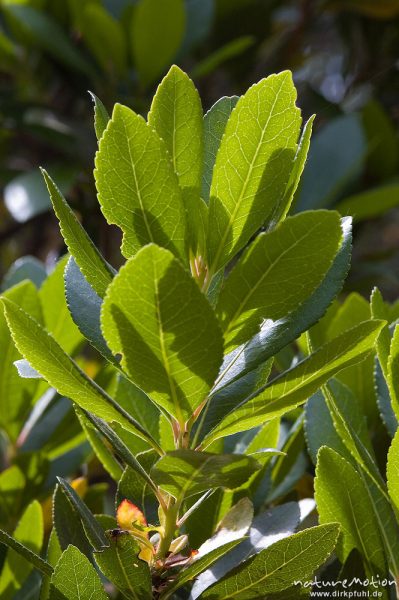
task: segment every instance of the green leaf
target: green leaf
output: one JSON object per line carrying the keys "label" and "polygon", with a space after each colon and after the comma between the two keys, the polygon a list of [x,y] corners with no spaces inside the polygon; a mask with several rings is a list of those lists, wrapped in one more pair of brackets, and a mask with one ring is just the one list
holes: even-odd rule
{"label": "green leaf", "polygon": [[27,279],[33,282],[36,287],[39,288],[47,276],[45,265],[33,256],[25,256],[19,259],[18,259],[11,265],[3,279],[1,286],[1,290],[6,290]]}
{"label": "green leaf", "polygon": [[108,286],[112,280],[114,273],[112,269],[101,255],[73,212],[57,187],[46,171],[42,170],[43,176],[46,182],[55,213],[60,223],[61,232],[68,248],[87,280],[99,296],[103,297]]}
{"label": "green leaf", "polygon": [[[137,472],[129,467],[126,467],[119,482],[115,500],[116,510],[119,505],[124,499],[128,499],[135,504],[140,506],[145,515],[148,522],[153,523],[158,521],[159,517],[158,512],[159,502],[155,495],[153,487],[150,487]],[[154,451],[148,451],[137,454],[136,458],[144,468],[149,474],[158,457]]]}
{"label": "green leaf", "polygon": [[[32,569],[32,564],[28,557],[19,552],[19,550],[11,545],[7,553],[0,577],[0,596],[11,598],[22,585],[29,575]],[[13,534],[16,541],[30,550],[29,556],[31,559],[31,553],[38,554],[42,547],[44,531],[43,526],[43,516],[42,509],[38,501],[34,501],[26,509]],[[0,542],[4,541],[3,535],[0,535]]]}
{"label": "green leaf", "polygon": [[119,364],[108,347],[101,332],[100,319],[102,300],[95,291],[81,271],[74,258],[70,257],[66,266],[64,274],[65,288],[66,299],[69,311],[74,322],[80,331],[95,349],[110,362],[118,368]]}
{"label": "green leaf", "polygon": [[[326,401],[320,389],[316,394],[309,399],[306,405],[305,412],[305,431],[308,450],[314,464],[316,464],[318,450],[324,445],[329,447],[341,454],[343,457],[349,459],[350,457],[342,440],[335,428],[333,418]],[[333,393],[336,406],[346,422],[352,424],[357,435],[368,448],[369,444],[367,425],[366,420],[351,390],[337,380],[331,380],[328,385]]]}
{"label": "green leaf", "polygon": [[19,541],[12,537],[4,531],[0,529],[0,543],[8,547],[13,551],[20,555],[25,561],[29,563],[36,569],[40,572],[45,575],[52,575],[53,570],[50,564],[41,558],[41,557]]}
{"label": "green leaf", "polygon": [[[0,314],[0,352],[1,356],[0,365],[0,426],[5,429],[11,440],[15,441],[31,408],[33,397],[38,383],[31,380],[22,380],[19,375],[13,363],[22,357],[14,345],[4,314],[1,309]],[[42,320],[41,307],[37,291],[33,283],[29,281],[25,281],[6,291],[3,297],[15,302],[35,316],[38,320]]]}
{"label": "green leaf", "polygon": [[190,78],[178,67],[174,65],[160,84],[153,99],[150,111],[148,115],[148,123],[165,142],[176,174],[181,188],[200,189],[201,183],[203,142],[203,119],[201,101],[198,92]]}
{"label": "green leaf", "polygon": [[369,575],[373,574],[384,575],[386,572],[385,553],[378,526],[373,516],[374,512],[365,483],[351,464],[330,448],[322,447],[318,454],[315,484],[315,495],[321,524],[331,520],[332,515],[340,524],[343,535],[337,553],[341,560],[345,560],[353,548],[357,548],[362,554],[365,562],[366,570]]}
{"label": "green leaf", "polygon": [[285,219],[290,209],[304,169],[310,146],[310,142],[315,114],[305,124],[298,146],[298,148],[293,163],[293,167],[282,199],[275,209],[269,228],[272,228]]}
{"label": "green leaf", "polygon": [[110,119],[108,112],[101,100],[93,93],[89,92],[94,104],[94,125],[95,129],[96,137],[99,142],[105,130]]}
{"label": "green leaf", "polygon": [[71,398],[79,407],[92,412],[105,420],[117,422],[133,433],[153,444],[148,435],[138,423],[120,407],[96,383],[92,381],[62,349],[54,339],[36,321],[9,299],[3,298],[2,301],[5,308],[6,318],[14,340],[19,350],[35,370],[43,376],[61,395]]}
{"label": "green leaf", "polygon": [[290,502],[263,512],[256,516],[249,530],[247,538],[239,543],[239,545],[212,565],[212,568],[202,572],[195,582],[190,596],[190,600],[196,600],[201,594],[206,589],[219,580],[234,568],[250,558],[254,555],[267,548],[278,541],[293,534],[299,523],[300,517],[299,504]]}
{"label": "green leaf", "polygon": [[66,353],[72,353],[82,341],[82,336],[72,319],[66,302],[64,288],[64,272],[68,259],[68,255],[59,260],[55,268],[42,285],[39,291],[39,297],[42,305],[42,309],[45,328],[51,333],[54,338]]}
{"label": "green leaf", "polygon": [[225,265],[248,241],[253,234],[268,220],[287,185],[296,151],[301,118],[299,109],[295,107],[296,93],[290,72],[286,71],[278,75],[272,75],[253,86],[240,98],[227,123],[226,128],[216,159],[210,193],[208,264],[212,275]]}
{"label": "green leaf", "polygon": [[[341,243],[342,233],[338,213],[330,211],[317,211],[305,213],[289,218],[275,230],[268,233],[261,234],[244,254],[228,277],[219,297],[216,309],[224,334],[227,352],[257,333],[262,323],[266,318],[277,321],[292,312],[308,298],[322,282],[334,259]],[[323,252],[319,251],[323,246]]]}
{"label": "green leaf", "polygon": [[112,429],[105,422],[86,412],[85,415],[88,419],[113,447],[116,453],[125,463],[128,466],[132,469],[149,485],[154,489],[155,493],[157,493],[157,489],[145,469],[141,465],[137,458],[133,455],[129,449]]}
{"label": "green leaf", "polygon": [[44,12],[40,11],[33,7],[20,3],[8,3],[1,8],[15,19],[34,45],[47,52],[50,56],[67,67],[90,76],[93,75],[93,70],[90,64],[71,42],[63,30],[54,19]]}
{"label": "green leaf", "polygon": [[396,326],[394,332],[391,343],[387,367],[387,381],[391,399],[392,407],[397,419],[399,419],[399,326]]}
{"label": "green leaf", "polygon": [[239,544],[241,540],[237,539],[222,545],[212,550],[206,554],[195,559],[194,562],[183,570],[169,588],[160,595],[160,600],[165,600],[171,597],[172,594],[186,583],[194,579],[216,561],[227,553],[229,553],[233,548]]}
{"label": "green leaf", "polygon": [[399,430],[398,430],[392,442],[388,453],[387,468],[387,481],[389,494],[398,519],[399,517]]}
{"label": "green leaf", "polygon": [[231,489],[239,487],[255,472],[260,468],[260,464],[253,458],[243,455],[227,454],[223,455],[200,452],[184,449],[169,452],[157,462],[151,471],[151,478],[163,489],[180,501],[185,497],[210,489],[220,487]]}
{"label": "green leaf", "polygon": [[119,481],[120,477],[122,476],[123,470],[121,465],[111,452],[108,445],[104,441],[97,431],[92,426],[84,411],[80,410],[78,407],[74,407],[85,435],[102,465],[105,469],[115,481]]}
{"label": "green leaf", "polygon": [[351,252],[351,224],[349,219],[344,219],[341,224],[343,231],[343,242],[331,267],[320,286],[304,303],[288,316],[276,322],[268,321],[261,327],[260,332],[249,341],[227,355],[224,360],[221,371],[213,391],[213,395],[235,381],[238,381],[267,360],[275,355],[288,344],[294,340],[302,333],[321,318],[335,297],[340,291],[349,268]]}
{"label": "green leaf", "polygon": [[122,253],[127,258],[133,255],[143,246],[152,242],[169,249],[178,257],[184,257],[184,239],[185,219],[181,191],[165,144],[143,118],[124,106],[116,104],[110,121],[100,141],[95,161],[95,176],[99,202],[104,215],[109,223],[118,225],[123,230]]}
{"label": "green leaf", "polygon": [[134,12],[131,34],[133,56],[136,68],[142,85],[146,87],[155,81],[164,69],[171,64],[183,40],[186,18],[183,0],[168,0],[167,4],[164,0],[140,0]]}
{"label": "green leaf", "polygon": [[363,323],[342,334],[324,346],[293,368],[279,376],[260,391],[256,392],[233,411],[204,439],[201,445],[203,449],[216,439],[255,427],[275,417],[280,416],[298,406],[314,393],[322,385],[342,369],[355,364],[366,357],[372,349],[379,334],[385,322],[371,320]]}
{"label": "green leaf", "polygon": [[205,115],[203,124],[204,130],[204,163],[202,183],[202,197],[208,204],[213,171],[217,153],[220,146],[221,140],[226,128],[226,125],[233,109],[239,100],[238,96],[223,97],[217,101]]}
{"label": "green leaf", "polygon": [[151,578],[148,564],[144,561],[138,558],[138,554],[141,550],[133,537],[126,533],[121,533],[116,539],[109,535],[109,547],[95,554],[95,559],[99,567],[103,573],[117,588],[122,593],[124,597],[130,600],[152,600],[152,591]]}
{"label": "green leaf", "polygon": [[391,184],[375,188],[346,198],[337,205],[337,210],[343,215],[353,215],[354,221],[359,221],[374,218],[385,213],[399,204],[399,184]]}
{"label": "green leaf", "polygon": [[24,504],[24,494],[26,483],[26,477],[20,468],[16,465],[13,465],[3,470],[0,474],[0,522],[4,527],[9,528],[11,525],[19,516]]}
{"label": "green leaf", "polygon": [[[91,556],[92,550],[92,545],[89,540],[82,525],[82,521],[79,514],[71,500],[71,495],[68,495],[61,485],[56,485],[52,501],[52,516],[53,523],[62,552],[70,545],[77,547],[81,552],[87,556]],[[79,496],[75,493],[79,500]]]}
{"label": "green leaf", "polygon": [[[222,345],[221,334],[212,309],[194,281],[170,252],[151,244],[141,250],[123,266],[108,289],[102,311],[102,326],[104,335],[113,353],[122,353],[122,364],[133,380],[143,390],[158,404],[164,408],[181,423],[185,422],[205,397],[216,377],[222,357]],[[179,310],[176,312],[176,298],[179,298]]]}
{"label": "green leaf", "polygon": [[[391,339],[390,329],[388,323],[381,332],[376,345],[376,350],[379,362],[384,376],[387,381],[388,378],[388,360],[390,351]],[[381,293],[377,287],[374,287],[371,294],[370,301],[371,318],[385,320],[389,323],[391,321],[389,308],[384,301]]]}
{"label": "green leaf", "polygon": [[338,537],[339,527],[335,522],[305,530],[277,542],[238,567],[204,592],[200,598],[212,600],[220,600],[236,598],[240,600],[246,600],[259,598],[290,588],[297,580],[304,581],[310,578],[318,567],[323,564],[334,549]]}
{"label": "green leaf", "polygon": [[[363,124],[368,140],[368,146],[367,169],[373,179],[379,179],[383,180],[396,175],[399,163],[399,147],[396,128],[387,111],[379,101],[372,97],[364,107],[362,112]],[[393,4],[399,9],[399,5],[394,0]]]}
{"label": "green leaf", "polygon": [[[40,214],[49,210],[51,206],[46,189],[38,169],[33,170],[19,175],[10,181],[4,188],[4,202],[10,213],[16,221],[23,223]],[[64,193],[69,192],[76,177],[76,169],[69,167],[61,167],[53,166],[52,170],[60,183],[60,186]]]}
{"label": "green leaf", "polygon": [[62,478],[57,477],[60,489],[68,500],[73,510],[81,521],[82,524],[87,537],[95,550],[101,550],[103,547],[108,545],[108,540],[103,530],[91,512],[73,488]]}
{"label": "green leaf", "polygon": [[50,600],[93,600],[93,598],[100,600],[107,600],[108,597],[103,588],[100,578],[95,569],[87,558],[75,547],[70,545],[63,553],[56,566],[51,579],[51,583],[52,589],[50,593]]}
{"label": "green leaf", "polygon": [[251,35],[245,35],[234,39],[217,49],[208,56],[205,57],[202,61],[198,62],[192,70],[191,74],[194,79],[199,79],[208,75],[217,69],[222,64],[242,54],[255,43],[255,37]]}
{"label": "green leaf", "polygon": [[91,3],[87,3],[84,8],[80,24],[83,39],[101,67],[112,75],[123,75],[127,66],[127,46],[125,32],[120,22],[115,19],[99,4]]}

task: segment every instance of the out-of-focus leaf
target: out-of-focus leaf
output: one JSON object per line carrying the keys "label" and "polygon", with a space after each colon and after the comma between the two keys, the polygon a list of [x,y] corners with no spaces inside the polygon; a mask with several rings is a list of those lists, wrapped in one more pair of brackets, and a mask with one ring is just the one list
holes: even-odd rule
{"label": "out-of-focus leaf", "polygon": [[[4,202],[9,212],[16,221],[23,223],[41,213],[48,211],[51,206],[47,191],[39,170],[36,169],[17,176],[6,185],[4,189]],[[75,180],[77,172],[75,168],[54,166],[50,168],[59,183],[60,189],[67,195]]]}
{"label": "out-of-focus leaf", "polygon": [[124,31],[120,23],[109,14],[100,4],[91,3],[86,4],[84,8],[80,26],[83,38],[99,64],[106,71],[114,71],[121,76],[124,72],[127,65],[127,44]]}
{"label": "out-of-focus leaf", "polygon": [[[374,175],[382,179],[397,175],[399,160],[399,140],[395,126],[382,106],[377,100],[373,99],[367,103],[362,112],[364,126],[368,139],[369,146],[368,159],[368,170]],[[392,4],[396,4],[399,14],[399,4],[397,0],[393,0]]]}
{"label": "out-of-focus leaf", "polygon": [[4,277],[2,282],[1,289],[3,291],[27,279],[31,281],[38,289],[46,278],[47,274],[46,269],[44,264],[36,258],[32,256],[25,256],[15,261],[11,266]]}
{"label": "out-of-focus leaf", "polygon": [[[42,546],[44,533],[43,526],[43,518],[42,509],[38,501],[34,501],[26,509],[14,532],[13,536],[17,542],[22,544],[35,554],[39,554]],[[5,562],[1,571],[0,580],[0,596],[11,598],[16,591],[20,589],[32,570],[32,563],[11,546],[8,550]],[[2,540],[0,535],[0,542]]]}
{"label": "out-of-focus leaf", "polygon": [[355,221],[374,218],[386,212],[399,204],[399,184],[390,184],[369,190],[346,198],[337,205],[337,210],[343,215],[352,215]]}
{"label": "out-of-focus leaf", "polygon": [[242,54],[255,43],[255,38],[252,36],[243,36],[233,40],[220,48],[196,65],[191,72],[191,76],[195,79],[199,79],[207,75],[215,70],[224,63]]}
{"label": "out-of-focus leaf", "polygon": [[362,127],[357,115],[352,114],[337,118],[331,121],[319,132],[315,135],[309,152],[306,166],[303,174],[295,208],[297,211],[330,206],[350,181],[358,175],[361,170],[367,150]]}
{"label": "out-of-focus leaf", "polygon": [[142,85],[146,87],[155,81],[165,68],[171,64],[183,40],[186,20],[185,6],[183,0],[140,0],[134,12],[131,35],[133,56],[136,68]]}
{"label": "out-of-focus leaf", "polygon": [[185,0],[186,20],[186,24],[185,33],[180,50],[179,55],[183,56],[200,43],[204,41],[209,33],[214,20],[215,6],[215,0]]}

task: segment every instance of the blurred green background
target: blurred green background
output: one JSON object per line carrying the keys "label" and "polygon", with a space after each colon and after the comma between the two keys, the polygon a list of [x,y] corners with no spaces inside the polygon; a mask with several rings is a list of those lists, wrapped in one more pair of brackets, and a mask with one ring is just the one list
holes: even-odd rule
{"label": "blurred green background", "polygon": [[[353,264],[347,287],[367,295],[376,283],[389,300],[399,297],[399,150],[398,141],[399,105],[399,0],[0,0],[0,276],[4,276],[17,258],[29,254],[51,266],[64,249],[38,168],[42,164],[59,184],[86,227],[112,263],[118,264],[118,243],[106,227],[96,202],[92,174],[95,146],[90,91],[96,94],[110,111],[117,100],[145,115],[155,87],[173,62],[191,74],[202,95],[205,111],[222,95],[241,94],[251,84],[273,72],[291,68],[299,92],[298,102],[306,118],[316,112],[317,117],[311,152],[294,210],[336,206],[343,214],[353,214],[356,223]],[[35,268],[22,262],[16,268]]]}

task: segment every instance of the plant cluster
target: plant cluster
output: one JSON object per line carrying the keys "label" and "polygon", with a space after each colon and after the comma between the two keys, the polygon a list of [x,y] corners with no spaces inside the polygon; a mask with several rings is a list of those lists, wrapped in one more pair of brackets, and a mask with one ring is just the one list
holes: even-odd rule
{"label": "plant cluster", "polygon": [[[391,436],[395,435],[399,413],[397,382],[397,307],[386,304],[376,289],[370,304],[354,294],[341,305],[336,300],[348,271],[351,252],[351,221],[330,210],[309,210],[289,217],[309,149],[313,117],[303,126],[290,71],[264,78],[240,97],[223,97],[203,116],[200,97],[191,79],[174,65],[158,87],[146,120],[124,105],[116,104],[110,118],[102,103],[95,97],[95,129],[98,141],[94,175],[100,208],[108,223],[121,229],[124,263],[117,272],[97,249],[48,173],[43,173],[69,254],[47,278],[35,263],[35,282],[22,280],[33,263],[18,264],[8,276],[3,296],[1,381],[7,408],[0,417],[10,442],[9,465],[0,478],[6,513],[0,539],[4,549],[0,593],[5,599],[23,597],[28,585],[41,600],[132,599],[288,599],[308,596],[315,571],[326,582],[362,567],[365,578],[379,577],[381,598],[393,599],[399,574],[398,529],[399,494],[398,435],[392,441],[385,475],[385,453],[376,454],[368,430],[387,443],[388,435],[381,432],[378,405]],[[71,480],[71,453],[79,462],[91,449],[115,483],[115,509],[104,510],[104,489],[83,477]],[[316,518],[305,440],[317,470],[314,485],[319,524]]]}

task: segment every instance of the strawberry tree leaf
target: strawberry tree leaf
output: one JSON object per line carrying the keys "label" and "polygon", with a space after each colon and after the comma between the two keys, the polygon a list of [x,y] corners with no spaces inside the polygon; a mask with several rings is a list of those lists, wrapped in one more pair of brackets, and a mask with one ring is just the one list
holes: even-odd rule
{"label": "strawberry tree leaf", "polygon": [[355,364],[366,357],[372,350],[379,333],[386,322],[369,320],[345,332],[325,345],[293,368],[278,377],[248,399],[226,416],[220,424],[206,436],[201,445],[203,449],[216,439],[260,425],[266,421],[282,415],[298,406],[314,393],[322,385],[342,369]]}
{"label": "strawberry tree leaf", "polygon": [[209,197],[212,179],[213,170],[221,140],[225,130],[227,122],[233,109],[239,100],[238,96],[224,97],[218,100],[204,116],[204,163],[202,183],[202,198],[209,204]]}
{"label": "strawberry tree leaf", "polygon": [[104,215],[109,223],[118,225],[123,230],[122,253],[127,259],[134,254],[143,246],[151,242],[167,248],[179,257],[184,258],[184,245],[185,219],[181,191],[165,144],[143,118],[124,106],[116,104],[110,121],[100,141],[95,161],[95,176],[99,202]]}
{"label": "strawberry tree leaf", "polygon": [[50,600],[91,600],[95,598],[99,600],[107,600],[108,596],[105,592],[99,576],[95,569],[86,556],[80,552],[78,548],[70,545],[63,553],[56,565],[51,579],[50,596]]}
{"label": "strawberry tree leaf", "polygon": [[46,379],[61,395],[71,398],[79,407],[92,412],[105,420],[118,422],[130,431],[152,444],[156,444],[145,430],[127,413],[103,390],[85,374],[75,362],[65,353],[52,336],[47,333],[33,318],[11,301],[3,297],[2,301],[5,309],[6,318],[12,335],[18,349],[29,362],[34,369]]}
{"label": "strawberry tree leaf", "polygon": [[351,221],[346,219],[341,222],[343,233],[343,241],[331,267],[320,285],[306,301],[289,315],[275,322],[267,320],[256,335],[250,340],[225,356],[218,379],[213,390],[213,394],[235,381],[240,379],[276,354],[322,317],[333,300],[341,289],[350,265],[351,247]]}
{"label": "strawberry tree leaf", "polygon": [[189,600],[196,600],[201,594],[206,589],[219,580],[234,568],[250,558],[254,555],[267,548],[281,539],[293,534],[299,523],[300,517],[299,507],[297,503],[292,502],[279,506],[277,506],[261,513],[254,519],[249,531],[247,539],[240,541],[239,545],[233,550],[212,564],[211,568],[203,571],[194,584]]}
{"label": "strawberry tree leaf", "polygon": [[286,71],[277,75],[272,75],[253,86],[239,99],[228,120],[216,159],[210,193],[208,264],[211,275],[216,272],[247,243],[251,236],[267,221],[284,192],[289,179],[296,150],[301,120],[299,109],[295,106],[296,92],[290,73]]}
{"label": "strawberry tree leaf", "polygon": [[203,146],[203,120],[201,100],[192,80],[174,64],[160,84],[153,99],[150,111],[148,115],[148,123],[165,142],[176,174],[181,188],[200,189],[201,181]]}
{"label": "strawberry tree leaf", "polygon": [[231,272],[220,295],[216,310],[225,336],[226,350],[230,350],[244,342],[257,333],[262,322],[266,318],[276,321],[291,313],[309,297],[322,282],[336,255],[342,240],[342,233],[338,214],[331,211],[313,211],[289,218],[274,231],[259,235]]}
{"label": "strawberry tree leaf", "polygon": [[[331,520],[332,516],[340,523],[343,536],[337,552],[341,560],[345,560],[353,548],[357,548],[362,554],[369,574],[384,574],[386,570],[385,553],[378,526],[373,516],[373,509],[366,486],[354,467],[333,450],[323,446],[318,453],[315,484],[315,495],[321,524]],[[333,480],[335,485],[330,485]]]}
{"label": "strawberry tree leaf", "polygon": [[67,481],[60,477],[58,477],[58,482],[62,491],[65,495],[74,511],[78,517],[80,519],[87,537],[94,549],[99,550],[108,545],[108,540],[102,528],[86,505],[74,489],[69,485]]}
{"label": "strawberry tree leaf", "polygon": [[[169,251],[151,244],[141,250],[123,266],[108,290],[102,309],[102,326],[104,335],[113,353],[122,353],[122,364],[135,383],[156,402],[182,423],[186,421],[207,394],[217,374],[222,358],[222,342],[220,330],[212,309],[194,281]],[[179,310],[176,312],[176,298],[179,298]]]}
{"label": "strawberry tree leaf", "polygon": [[168,600],[173,594],[173,593],[186,583],[194,579],[216,561],[223,556],[228,553],[242,541],[238,538],[237,540],[233,540],[214,549],[208,553],[194,560],[194,562],[182,571],[170,587],[167,588],[166,591],[161,594],[160,600]]}
{"label": "strawberry tree leaf", "polygon": [[110,362],[119,365],[107,345],[101,332],[100,319],[102,299],[96,292],[83,274],[73,257],[70,257],[66,266],[64,274],[66,300],[71,317],[81,332],[90,343],[97,350]]}
{"label": "strawberry tree leaf", "polygon": [[391,342],[389,356],[387,366],[387,382],[391,400],[392,408],[398,421],[399,419],[399,326],[396,326],[393,335]]}
{"label": "strawberry tree leaf", "polygon": [[[5,598],[7,597],[11,598],[22,586],[25,581],[28,577],[33,567],[31,560],[17,549],[11,546],[8,550],[0,575],[0,596]],[[34,556],[40,552],[42,546],[44,533],[42,509],[38,501],[34,500],[25,510],[13,534],[17,543],[27,547]],[[30,559],[33,555],[29,554]],[[0,541],[3,541],[1,535]]]}
{"label": "strawberry tree leaf", "polygon": [[29,563],[37,570],[44,575],[52,575],[53,570],[50,564],[29,548],[10,535],[4,531],[0,529],[0,543],[8,547],[21,556],[25,561]]}
{"label": "strawberry tree leaf", "polygon": [[180,501],[185,497],[202,492],[209,489],[220,487],[231,489],[239,487],[261,466],[254,458],[243,455],[205,453],[187,449],[181,449],[169,452],[159,460],[151,470],[151,477],[156,484]]}
{"label": "strawberry tree leaf", "polygon": [[95,553],[95,559],[102,572],[116,587],[123,595],[126,598],[130,600],[152,600],[152,591],[150,571],[147,563],[138,557],[140,550],[139,546],[135,539],[127,533],[123,533],[114,538],[108,533],[109,543],[109,547],[99,552]]}
{"label": "strawberry tree leaf", "polygon": [[298,580],[305,581],[311,577],[316,569],[325,562],[335,548],[339,532],[339,527],[335,522],[305,530],[277,542],[242,564],[214,585],[205,590],[201,598],[212,600],[225,600],[235,598],[239,600],[264,597],[284,590],[290,587]]}
{"label": "strawberry tree leaf", "polygon": [[108,122],[110,118],[108,113],[104,105],[100,99],[93,93],[89,92],[94,104],[94,123],[97,140],[100,140],[107,126]]}
{"label": "strawberry tree leaf", "polygon": [[309,150],[313,124],[315,116],[314,114],[305,124],[294,160],[292,169],[284,194],[281,200],[275,207],[269,228],[273,227],[284,220],[289,211],[300,181],[305,165]]}
{"label": "strawberry tree leaf", "polygon": [[60,230],[67,246],[71,254],[74,258],[90,284],[99,296],[103,297],[106,289],[113,278],[114,272],[102,256],[80,223],[58,188],[45,170],[41,170],[48,189],[55,213],[60,223]]}
{"label": "strawberry tree leaf", "polygon": [[[11,440],[15,441],[21,429],[25,419],[31,407],[32,398],[36,388],[37,382],[20,379],[14,364],[21,356],[15,346],[4,314],[0,310],[0,350],[1,354],[0,367],[0,424],[7,432]],[[40,302],[37,291],[33,283],[29,281],[20,283],[6,291],[3,297],[15,302],[35,316],[41,322],[42,314]]]}
{"label": "strawberry tree leaf", "polygon": [[395,510],[397,517],[399,517],[399,430],[398,430],[391,444],[388,455],[387,466],[387,479],[388,489],[392,504]]}
{"label": "strawberry tree leaf", "polygon": [[64,272],[68,259],[68,255],[59,260],[54,269],[46,279],[39,290],[39,296],[42,306],[43,318],[44,326],[52,335],[65,352],[72,353],[82,341],[82,336],[72,319],[66,302],[64,288]]}

